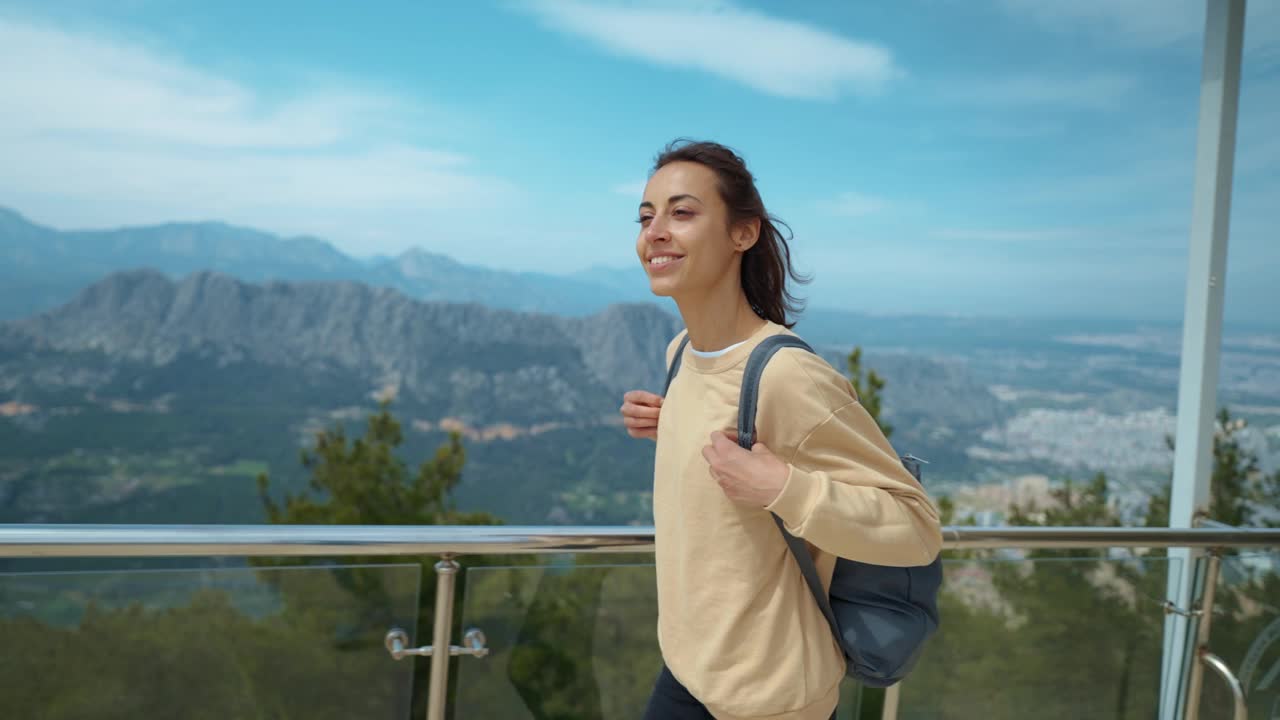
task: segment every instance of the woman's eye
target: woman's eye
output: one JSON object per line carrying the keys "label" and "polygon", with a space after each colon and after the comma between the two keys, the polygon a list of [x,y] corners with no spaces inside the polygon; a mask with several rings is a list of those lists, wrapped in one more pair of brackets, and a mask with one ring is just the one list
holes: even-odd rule
{"label": "woman's eye", "polygon": [[642,225],[642,226],[646,224],[651,220],[652,220],[652,216],[641,216],[635,221],[638,223]]}
{"label": "woman's eye", "polygon": [[678,217],[690,217],[694,214],[690,210],[681,208],[674,211],[673,214]]}

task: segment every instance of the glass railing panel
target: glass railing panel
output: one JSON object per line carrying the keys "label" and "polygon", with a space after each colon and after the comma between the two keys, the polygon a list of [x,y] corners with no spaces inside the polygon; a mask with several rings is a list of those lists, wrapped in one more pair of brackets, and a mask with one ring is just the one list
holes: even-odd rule
{"label": "glass railing panel", "polygon": [[[578,563],[563,559],[549,565],[470,568],[466,572],[461,629],[479,627],[487,636],[492,653],[484,659],[461,658],[457,663],[455,718],[639,720],[662,662],[656,638],[657,607],[653,564],[599,564],[598,558],[581,558]],[[849,682],[841,705],[839,718],[857,718],[858,688]]]}
{"label": "glass railing panel", "polygon": [[295,567],[0,574],[0,675],[5,717],[50,720],[170,717],[220,719],[231,718],[381,718],[397,720],[411,716],[413,661],[394,661],[383,644],[388,628],[401,627],[416,641],[421,566],[415,564],[326,567]]}
{"label": "glass railing panel", "polygon": [[454,717],[535,718],[638,718],[661,662],[655,637],[656,605],[653,564],[574,564],[572,558],[558,558],[548,565],[467,568],[461,628],[479,627],[486,634],[491,651],[484,659],[463,658],[457,665]]}
{"label": "glass railing panel", "polygon": [[1063,720],[1093,717],[1148,720],[1157,714],[1165,614],[1161,606],[1170,574],[1179,572],[1180,563],[1159,556],[1141,558],[968,559],[947,561],[940,605],[943,624],[913,674],[902,683],[899,717],[908,720],[1016,719]]}

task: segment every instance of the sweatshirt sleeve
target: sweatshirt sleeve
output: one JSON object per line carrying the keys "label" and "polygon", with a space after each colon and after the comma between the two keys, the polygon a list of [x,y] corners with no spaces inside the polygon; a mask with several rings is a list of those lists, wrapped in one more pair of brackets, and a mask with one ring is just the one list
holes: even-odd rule
{"label": "sweatshirt sleeve", "polygon": [[941,550],[942,538],[938,513],[919,482],[906,470],[870,414],[856,400],[836,409],[801,441],[789,461],[789,476],[779,496],[765,508],[782,519],[788,531],[829,553],[861,562],[900,567],[928,565]]}

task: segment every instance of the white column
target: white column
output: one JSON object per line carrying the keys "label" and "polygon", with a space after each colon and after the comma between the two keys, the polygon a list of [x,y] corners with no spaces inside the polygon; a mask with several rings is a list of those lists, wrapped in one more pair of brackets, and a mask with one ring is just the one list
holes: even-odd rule
{"label": "white column", "polygon": [[[1203,61],[1177,413],[1176,444],[1169,527],[1192,528],[1197,513],[1208,512],[1214,424],[1216,412],[1223,303],[1245,8],[1245,0],[1207,0]],[[1171,614],[1165,624],[1160,720],[1177,720],[1184,716],[1183,694],[1193,648],[1188,647],[1191,628],[1186,618]],[[1191,571],[1195,553],[1185,550],[1170,550],[1171,563],[1181,562],[1181,573],[1170,574],[1169,599],[1182,608],[1188,608],[1194,600],[1195,577]]]}

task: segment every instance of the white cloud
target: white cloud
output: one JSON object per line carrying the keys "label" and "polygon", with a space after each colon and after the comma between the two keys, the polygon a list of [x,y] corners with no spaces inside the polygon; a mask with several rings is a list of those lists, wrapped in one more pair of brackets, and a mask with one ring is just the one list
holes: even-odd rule
{"label": "white cloud", "polygon": [[1153,212],[1135,221],[1128,218],[1090,226],[1050,225],[1039,227],[952,226],[931,229],[926,233],[929,239],[946,243],[953,249],[966,248],[977,253],[987,255],[994,253],[1007,260],[1005,253],[1016,253],[1024,258],[1034,258],[1041,263],[1053,263],[1083,261],[1100,252],[1127,269],[1132,270],[1131,262],[1185,257],[1186,223],[1165,213]]}
{"label": "white cloud", "polygon": [[[404,130],[424,109],[396,96],[371,93],[336,84],[299,89],[289,94],[268,94],[228,77],[202,70],[164,52],[110,38],[0,17],[0,96],[6,100],[0,123],[0,201],[34,213],[58,206],[66,208],[65,219],[84,225],[151,223],[166,219],[217,218],[287,232],[330,232],[334,242],[358,253],[393,251],[412,244],[403,225],[366,226],[382,212],[416,211],[419,220],[434,210],[484,206],[518,192],[509,183],[471,170],[468,158],[456,152],[420,146]],[[336,217],[363,212],[361,225],[346,225]],[[376,241],[373,246],[351,247],[356,238]]]}
{"label": "white cloud", "polygon": [[883,198],[851,191],[842,193],[832,199],[820,202],[819,207],[825,213],[841,217],[861,217],[878,213],[889,207],[888,201]]}
{"label": "white cloud", "polygon": [[[1050,30],[1067,33],[1082,32],[1119,41],[1126,45],[1147,48],[1181,45],[1194,48],[1198,55],[1206,16],[1206,0],[1076,0],[1064,1],[1028,0],[999,0],[999,4],[1012,15],[1029,18]],[[1261,0],[1247,4],[1245,38],[1245,61],[1274,66],[1280,58],[1280,5],[1272,0]]]}
{"label": "white cloud", "polygon": [[968,228],[944,228],[935,230],[930,234],[935,239],[951,241],[970,242],[1020,243],[1035,242],[1054,242],[1078,239],[1085,235],[1081,230],[1067,228],[1028,228],[1024,229]]}
{"label": "white cloud", "polygon": [[1093,72],[1076,75],[1025,74],[996,77],[976,77],[953,80],[937,94],[946,101],[1005,107],[1034,107],[1104,109],[1117,106],[1137,89],[1139,79],[1131,74],[1116,72]]}
{"label": "white cloud", "polygon": [[537,0],[523,5],[549,27],[587,40],[615,54],[664,66],[705,71],[775,96],[805,99],[834,99],[850,93],[871,94],[879,90],[899,72],[888,49],[875,43],[853,40],[815,26],[737,7],[728,2],[688,2],[675,6],[642,6],[574,1]]}
{"label": "white cloud", "polygon": [[642,196],[647,183],[644,179],[632,182],[622,183],[614,186],[612,189],[615,194],[639,199]]}
{"label": "white cloud", "polygon": [[[877,313],[923,313],[944,315],[1083,314],[1117,317],[1128,316],[1174,318],[1180,310],[1184,257],[1143,256],[1138,262],[1141,272],[1125,257],[1113,262],[1099,262],[1104,253],[1071,252],[1067,248],[1048,266],[1044,252],[1016,251],[1008,246],[973,242],[960,243],[942,253],[930,243],[917,241],[908,233],[895,233],[890,237],[867,237],[822,250],[810,248],[799,254],[801,268],[815,272],[814,284],[801,289],[815,307],[842,307]],[[910,300],[904,299],[903,287],[910,286]],[[1090,292],[1080,292],[1083,287],[1098,288]]]}
{"label": "white cloud", "polygon": [[0,116],[0,129],[8,133],[109,133],[119,139],[135,138],[205,147],[272,148],[311,148],[335,143],[372,118],[404,110],[394,98],[332,88],[283,100],[269,99],[234,81],[196,69],[158,52],[102,38],[0,19],[0,45],[7,49],[1,64],[0,86],[9,107],[17,110]]}
{"label": "white cloud", "polygon": [[1280,124],[1280,73],[1265,81],[1243,83],[1239,103],[1238,129],[1235,168],[1238,183],[1249,175],[1273,176],[1280,167],[1280,137],[1275,130]]}
{"label": "white cloud", "polygon": [[1065,31],[1087,30],[1092,32],[1122,35],[1141,45],[1165,45],[1195,36],[1203,25],[1205,13],[1205,0],[1072,0],[1068,2],[1047,2],[1043,0],[1000,0],[1000,4],[1011,13],[1029,17],[1049,28]]}

